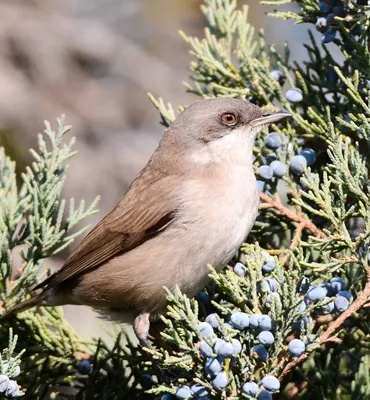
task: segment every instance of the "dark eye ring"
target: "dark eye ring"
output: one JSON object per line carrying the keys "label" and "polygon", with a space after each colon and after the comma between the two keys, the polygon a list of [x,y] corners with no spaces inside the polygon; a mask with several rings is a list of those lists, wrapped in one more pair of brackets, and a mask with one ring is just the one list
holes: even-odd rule
{"label": "dark eye ring", "polygon": [[228,126],[232,126],[236,125],[236,124],[238,120],[237,115],[231,112],[226,112],[221,115],[221,120],[223,124]]}

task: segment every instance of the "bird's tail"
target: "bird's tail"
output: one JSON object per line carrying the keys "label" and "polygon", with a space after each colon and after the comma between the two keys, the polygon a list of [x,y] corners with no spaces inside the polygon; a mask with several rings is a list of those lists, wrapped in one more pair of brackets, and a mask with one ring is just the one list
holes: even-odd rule
{"label": "bird's tail", "polygon": [[33,297],[11,307],[7,310],[5,312],[0,318],[7,318],[17,313],[28,310],[28,309],[41,304],[42,302],[45,298],[45,293],[41,293],[34,296]]}

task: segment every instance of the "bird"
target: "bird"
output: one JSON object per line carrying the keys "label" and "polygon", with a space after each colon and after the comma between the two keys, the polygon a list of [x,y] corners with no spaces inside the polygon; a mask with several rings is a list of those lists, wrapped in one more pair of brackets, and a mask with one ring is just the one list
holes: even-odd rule
{"label": "bird", "polygon": [[166,311],[166,295],[164,287],[172,291],[177,287],[189,297],[193,297],[209,283],[209,264],[219,272],[231,259],[248,236],[258,214],[259,196],[253,168],[253,148],[257,133],[266,127],[290,116],[288,112],[268,112],[244,99],[236,98],[213,98],[198,101],[186,108],[166,130],[155,152],[115,207],[92,229],[71,254],[62,267],[33,288],[32,297],[8,309],[3,317],[7,317],[35,306],[86,305],[95,309],[105,318],[121,322],[129,318],[133,324],[134,331],[141,345],[150,348],[149,333],[150,323]]}

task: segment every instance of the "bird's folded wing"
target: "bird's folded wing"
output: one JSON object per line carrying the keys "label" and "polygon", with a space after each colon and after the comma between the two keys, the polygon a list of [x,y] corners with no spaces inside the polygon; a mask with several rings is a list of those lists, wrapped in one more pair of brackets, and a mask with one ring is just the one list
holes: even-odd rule
{"label": "bird's folded wing", "polygon": [[[181,182],[177,176],[166,176],[151,183],[143,184],[145,180],[152,180],[151,176],[146,178],[145,171],[132,185],[130,189],[117,205],[85,238],[67,260],[61,269],[38,285],[34,289],[43,288],[47,291],[69,280],[77,277],[89,270],[97,267],[115,257],[131,250],[162,231],[169,225],[175,216],[177,209],[177,205],[173,195]],[[137,182],[140,178],[141,184]]]}

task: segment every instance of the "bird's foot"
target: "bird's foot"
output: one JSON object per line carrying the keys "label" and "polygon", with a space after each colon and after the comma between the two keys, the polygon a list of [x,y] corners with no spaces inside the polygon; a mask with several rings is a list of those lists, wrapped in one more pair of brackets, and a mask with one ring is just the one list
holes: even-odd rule
{"label": "bird's foot", "polygon": [[[135,318],[134,323],[134,331],[138,339],[141,346],[150,350],[153,348],[148,338],[149,334],[150,324],[150,313],[142,313]],[[164,372],[158,363],[158,361],[152,358],[152,364],[155,372],[160,383],[164,383],[166,379],[165,373]]]}

